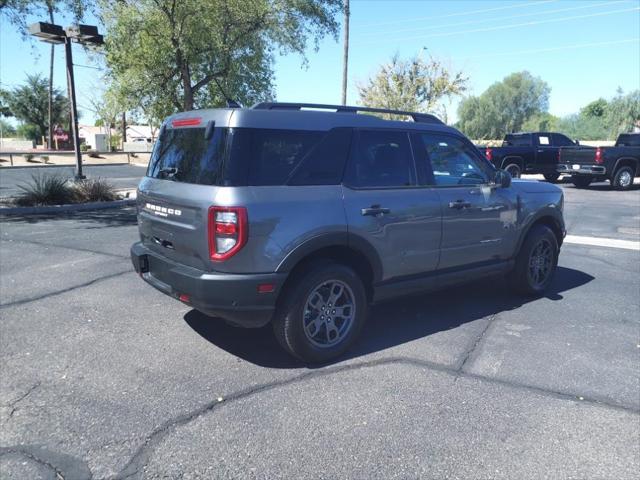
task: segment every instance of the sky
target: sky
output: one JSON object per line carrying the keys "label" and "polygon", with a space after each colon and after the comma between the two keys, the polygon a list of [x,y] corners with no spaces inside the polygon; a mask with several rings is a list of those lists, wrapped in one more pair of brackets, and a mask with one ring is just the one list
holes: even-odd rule
{"label": "sky", "polygon": [[[348,87],[348,104],[358,104],[357,83],[363,83],[397,52],[402,57],[433,55],[455,71],[460,70],[469,77],[468,94],[479,95],[491,85],[513,72],[527,70],[547,82],[551,88],[549,112],[561,117],[576,112],[593,99],[613,97],[620,86],[625,92],[640,88],[640,0],[424,0],[402,1],[380,0],[351,0],[350,41]],[[342,65],[342,31],[338,39],[324,38],[317,53],[312,47],[306,53],[308,64],[304,66],[301,56],[294,54],[276,58],[275,67],[276,100],[335,104],[341,101]],[[0,23],[0,86],[9,89],[21,84],[27,74],[39,72],[48,76],[49,45],[26,40],[4,19]],[[78,46],[73,47],[78,101],[82,123],[92,123],[91,98],[99,97],[103,88],[100,70],[96,70],[96,63]],[[66,91],[63,49],[56,46],[55,85]],[[447,105],[448,121],[456,121],[457,98]]]}

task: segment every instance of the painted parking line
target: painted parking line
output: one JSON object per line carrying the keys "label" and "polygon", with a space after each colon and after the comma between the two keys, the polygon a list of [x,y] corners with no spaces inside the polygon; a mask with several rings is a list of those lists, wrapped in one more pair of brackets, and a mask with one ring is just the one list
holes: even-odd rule
{"label": "painted parking line", "polygon": [[582,245],[586,245],[604,247],[623,249],[640,251],[640,241],[623,240],[617,239],[594,237],[571,235],[567,235],[564,240],[565,243]]}

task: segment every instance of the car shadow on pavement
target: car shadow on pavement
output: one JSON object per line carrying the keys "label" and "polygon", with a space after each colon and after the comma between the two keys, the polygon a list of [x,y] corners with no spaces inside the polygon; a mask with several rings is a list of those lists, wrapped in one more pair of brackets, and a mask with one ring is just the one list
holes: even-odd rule
{"label": "car shadow on pavement", "polygon": [[[432,293],[398,299],[373,306],[370,311],[368,320],[359,340],[346,354],[334,361],[338,362],[383,350],[440,332],[499,313],[515,309],[536,299],[521,297],[510,293],[505,281],[501,276],[488,280],[467,284]],[[263,367],[278,368],[322,367],[328,364],[309,366],[289,356],[278,344],[272,332],[271,325],[257,329],[246,329],[230,326],[220,319],[209,317],[195,310],[191,310],[183,317],[187,324],[197,333],[216,346],[244,360]],[[589,283],[595,277],[580,271],[559,266],[553,282],[544,298],[556,301],[563,300],[562,293]]]}

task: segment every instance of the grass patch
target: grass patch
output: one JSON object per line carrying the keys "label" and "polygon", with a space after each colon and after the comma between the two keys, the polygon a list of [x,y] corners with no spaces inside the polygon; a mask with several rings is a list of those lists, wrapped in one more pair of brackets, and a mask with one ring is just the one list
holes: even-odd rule
{"label": "grass patch", "polygon": [[69,184],[68,179],[59,175],[47,175],[39,173],[33,174],[29,183],[22,185],[17,185],[21,192],[15,199],[15,204],[19,206],[33,206],[56,205],[70,203],[74,203],[76,195],[74,191]]}
{"label": "grass patch", "polygon": [[76,193],[78,202],[87,202],[110,201],[118,200],[119,196],[112,185],[102,178],[95,178],[93,179],[87,179],[79,181],[73,184],[73,187]]}
{"label": "grass patch", "polygon": [[32,174],[30,183],[17,186],[21,191],[14,201],[16,205],[25,207],[70,204],[77,203],[114,201],[120,199],[113,186],[103,178],[86,179],[71,183],[68,178],[55,174],[49,175],[40,173]]}

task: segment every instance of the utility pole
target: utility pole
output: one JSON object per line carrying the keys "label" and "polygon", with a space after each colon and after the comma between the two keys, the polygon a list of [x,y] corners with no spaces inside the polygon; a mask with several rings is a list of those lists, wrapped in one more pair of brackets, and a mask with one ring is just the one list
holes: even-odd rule
{"label": "utility pole", "polygon": [[343,67],[342,92],[342,105],[346,105],[347,95],[348,62],[349,44],[349,21],[350,13],[349,0],[344,0],[344,34]]}
{"label": "utility pole", "polygon": [[67,36],[64,41],[66,58],[67,79],[70,102],[71,125],[73,138],[76,163],[75,179],[80,180],[85,178],[82,169],[82,156],[80,148],[80,143],[78,127],[78,119],[75,88],[72,53],[72,38]]}

